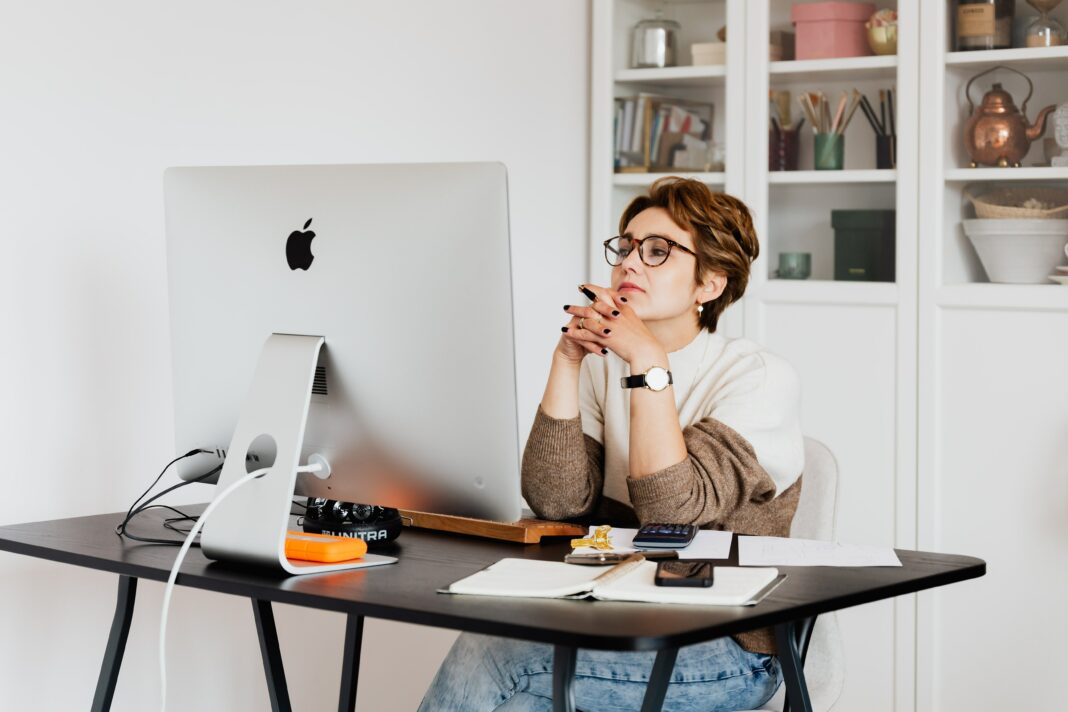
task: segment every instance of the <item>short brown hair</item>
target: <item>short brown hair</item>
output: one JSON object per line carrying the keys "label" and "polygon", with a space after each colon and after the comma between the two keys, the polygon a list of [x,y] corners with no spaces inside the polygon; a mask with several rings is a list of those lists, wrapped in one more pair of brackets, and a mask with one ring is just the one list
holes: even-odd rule
{"label": "short brown hair", "polygon": [[647,195],[638,196],[628,205],[621,216],[619,230],[621,235],[633,218],[648,208],[663,208],[680,228],[687,230],[693,238],[696,252],[695,282],[699,284],[703,283],[702,277],[712,271],[723,272],[727,278],[727,286],[719,297],[706,305],[699,317],[699,325],[711,332],[715,332],[720,314],[730,305],[742,297],[747,286],[751,264],[759,255],[759,245],[749,210],[743,202],[726,193],[714,192],[698,180],[669,176],[656,180],[650,187]]}

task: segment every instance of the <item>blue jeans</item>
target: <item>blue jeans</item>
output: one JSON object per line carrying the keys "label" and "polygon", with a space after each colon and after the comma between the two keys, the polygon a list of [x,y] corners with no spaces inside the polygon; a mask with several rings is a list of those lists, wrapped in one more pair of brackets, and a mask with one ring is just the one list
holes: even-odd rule
{"label": "blue jeans", "polygon": [[[552,681],[553,649],[551,645],[464,633],[457,639],[423,699],[419,712],[543,712],[552,710]],[[664,705],[664,711],[711,712],[757,709],[772,696],[783,679],[777,657],[745,651],[729,636],[679,649]],[[577,656],[574,689],[577,708],[586,712],[639,711],[655,657],[655,652],[626,653],[580,649]]]}

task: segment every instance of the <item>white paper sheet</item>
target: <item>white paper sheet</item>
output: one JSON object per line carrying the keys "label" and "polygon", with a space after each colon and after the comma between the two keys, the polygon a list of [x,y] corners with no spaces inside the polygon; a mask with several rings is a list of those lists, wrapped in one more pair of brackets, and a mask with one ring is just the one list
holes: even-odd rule
{"label": "white paper sheet", "polygon": [[[725,559],[729,557],[732,538],[732,532],[712,530],[700,530],[692,541],[686,548],[677,550],[679,560],[700,559]],[[609,538],[613,546],[611,551],[617,553],[632,553],[640,550],[633,545],[633,540],[638,530],[631,528],[613,528],[609,531]],[[593,553],[600,551],[592,547],[580,547],[575,549],[573,553]],[[588,536],[592,537],[596,527],[590,527]]]}
{"label": "white paper sheet", "polygon": [[739,566],[824,566],[857,567],[902,566],[901,562],[892,548],[843,544],[835,542],[791,538],[739,536]]}

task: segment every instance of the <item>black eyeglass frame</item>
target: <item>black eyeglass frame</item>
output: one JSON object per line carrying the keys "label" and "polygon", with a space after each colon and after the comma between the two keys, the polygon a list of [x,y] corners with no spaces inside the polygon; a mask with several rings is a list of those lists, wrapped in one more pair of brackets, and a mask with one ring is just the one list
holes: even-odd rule
{"label": "black eyeglass frame", "polygon": [[[685,246],[675,241],[660,235],[649,235],[645,238],[638,238],[628,237],[633,244],[637,245],[637,249],[641,262],[647,266],[654,267],[663,265],[670,257],[671,249],[676,247],[683,251],[692,255],[696,258],[697,254]],[[649,264],[644,258],[642,251],[642,245],[644,241],[653,238],[663,240],[669,245],[667,254],[662,262],[654,265]],[[618,264],[614,264],[609,260],[608,249],[608,245],[611,241],[627,237],[624,235],[618,235],[603,241],[606,260],[610,266],[619,266]],[[619,251],[613,250],[617,255]]]}

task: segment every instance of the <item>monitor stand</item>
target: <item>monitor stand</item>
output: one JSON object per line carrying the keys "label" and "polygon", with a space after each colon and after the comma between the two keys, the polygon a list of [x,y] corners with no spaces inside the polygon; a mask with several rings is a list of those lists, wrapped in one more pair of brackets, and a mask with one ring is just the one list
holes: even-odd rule
{"label": "monitor stand", "polygon": [[255,468],[246,468],[246,455],[254,441],[264,436],[273,439],[276,453],[270,472],[242,485],[216,506],[201,536],[201,550],[210,559],[280,569],[289,574],[310,574],[376,566],[395,562],[397,558],[367,553],[362,559],[328,564],[286,559],[285,543],[318,355],[325,341],[324,337],[275,333],[268,338],[261,351],[250,390],[245,400],[217,485],[217,494]]}

